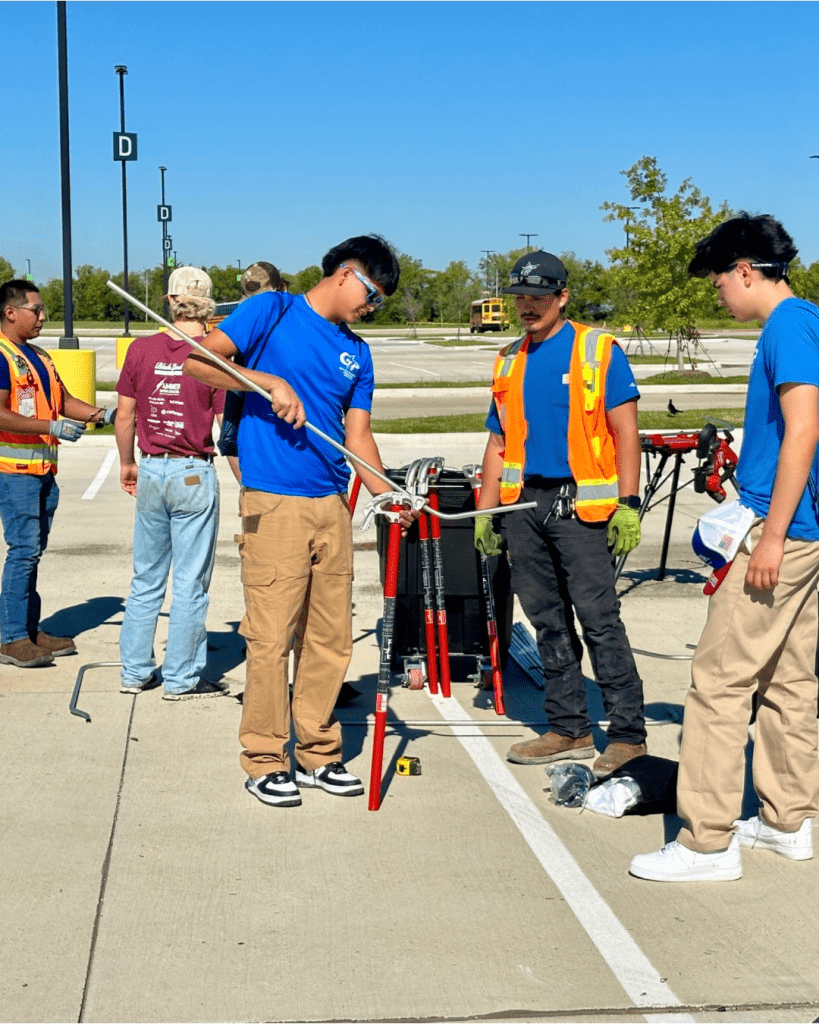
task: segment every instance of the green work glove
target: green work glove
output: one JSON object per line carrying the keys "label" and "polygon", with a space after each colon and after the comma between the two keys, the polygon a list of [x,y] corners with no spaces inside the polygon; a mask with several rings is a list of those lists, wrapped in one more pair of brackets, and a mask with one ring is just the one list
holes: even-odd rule
{"label": "green work glove", "polygon": [[629,553],[640,543],[641,535],[641,524],[638,510],[631,508],[626,505],[619,505],[607,524],[607,544],[616,558]]}
{"label": "green work glove", "polygon": [[475,517],[474,534],[474,545],[477,550],[487,557],[500,555],[502,547],[502,537],[494,531],[492,513],[480,513]]}

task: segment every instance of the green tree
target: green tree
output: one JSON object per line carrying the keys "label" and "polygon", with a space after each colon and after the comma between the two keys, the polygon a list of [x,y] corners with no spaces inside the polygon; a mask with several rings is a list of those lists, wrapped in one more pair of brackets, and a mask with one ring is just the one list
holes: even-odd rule
{"label": "green tree", "polygon": [[7,260],[0,256],[0,285],[8,281],[17,278],[13,266]]}
{"label": "green tree", "polygon": [[614,307],[609,294],[609,272],[598,262],[587,259],[581,260],[572,252],[564,252],[559,256],[567,271],[570,297],[566,310],[566,315],[573,320],[586,323],[602,320],[610,314]]}
{"label": "green tree", "polygon": [[387,298],[381,308],[371,317],[374,323],[404,323],[408,321],[415,323],[430,319],[433,306],[433,299],[431,285],[435,275],[433,271],[424,268],[422,262],[406,254],[397,252],[400,269],[400,278],[398,287],[395,293]]}
{"label": "green tree", "polygon": [[73,297],[76,320],[109,321],[117,321],[122,319],[123,307],[123,300],[106,286],[111,274],[106,270],[86,264],[77,268],[73,286]]}
{"label": "green tree", "polygon": [[470,302],[480,296],[481,286],[480,282],[469,270],[464,261],[453,261],[442,271],[436,273],[429,284],[432,303],[432,315],[434,319],[456,324],[468,323]]}
{"label": "green tree", "polygon": [[61,278],[54,278],[41,288],[41,296],[43,303],[46,307],[49,321],[62,321],[64,318],[64,305],[63,282]]}
{"label": "green tree", "polygon": [[624,172],[632,202],[641,204],[637,207],[607,201],[600,209],[607,211],[606,221],[620,220],[628,230],[628,246],[607,251],[612,263],[612,286],[617,298],[620,313],[641,329],[664,330],[677,339],[678,367],[683,368],[683,353],[686,349],[690,358],[698,338],[696,326],[699,319],[714,314],[715,302],[709,283],[688,277],[687,267],[694,253],[695,243],[732,214],[725,202],[714,212],[710,200],[687,178],[673,195],[667,195],[667,178],[653,157],[643,157]]}
{"label": "green tree", "polygon": [[319,266],[315,265],[310,265],[300,271],[296,274],[289,277],[290,283],[290,291],[295,294],[304,294],[315,286],[323,278],[323,272]]}
{"label": "green tree", "polygon": [[211,278],[213,286],[212,293],[213,300],[218,303],[237,301],[241,298],[241,286],[237,276],[241,274],[237,267],[220,268],[215,265],[207,268],[203,268]]}
{"label": "green tree", "polygon": [[791,265],[789,276],[792,289],[797,296],[819,304],[819,260],[807,267],[797,258]]}

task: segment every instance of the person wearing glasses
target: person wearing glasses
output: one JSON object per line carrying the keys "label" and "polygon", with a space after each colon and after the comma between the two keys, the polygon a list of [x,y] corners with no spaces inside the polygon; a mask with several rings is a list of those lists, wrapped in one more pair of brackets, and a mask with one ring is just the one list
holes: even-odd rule
{"label": "person wearing glasses", "polygon": [[[749,376],[744,435],[737,471],[740,503],[755,516],[728,572],[709,600],[708,617],[692,663],[692,684],[686,697],[677,789],[677,808],[684,823],[675,840],[656,852],[634,856],[630,866],[631,876],[665,882],[728,881],[742,877],[741,848],[763,850],[797,862],[813,857],[812,825],[819,809],[819,762],[817,758],[817,584],[819,580],[819,511],[817,496],[819,469],[819,307],[793,295],[787,272],[798,251],[782,224],[769,215],[754,216],[741,212],[698,242],[687,273],[711,280],[718,302],[737,322],[763,321]],[[753,785],[760,804],[758,814],[742,819],[749,721],[753,694],[758,700],[752,760]]]}
{"label": "person wearing glasses", "polygon": [[[493,373],[493,398],[485,425],[490,432],[484,456],[479,510],[533,500],[537,507],[503,516],[514,590],[535,630],[545,678],[545,708],[550,726],[544,735],[513,745],[506,756],[512,762],[528,765],[592,758],[596,753],[581,666],[582,648],[573,621],[577,614],[608,719],[607,746],[591,767],[597,777],[606,777],[627,762],[646,753],[643,689],[619,612],[612,557],[630,552],[640,541],[639,490],[641,450],[637,427],[637,388],[625,355],[609,333],[567,320],[563,313],[569,298],[567,269],[555,255],[538,250],[516,261],[505,294],[512,294],[526,335],[500,351]],[[475,518],[475,546],[487,557],[501,553],[501,540],[488,513]]]}
{"label": "person wearing glasses", "polygon": [[[363,784],[343,765],[341,726],[332,713],[352,655],[352,534],[347,492],[350,473],[342,454],[303,427],[305,420],[383,472],[370,421],[374,382],[370,348],[348,326],[376,308],[397,288],[400,267],[392,248],[376,235],[352,237],[331,249],[322,259],[323,278],[304,295],[265,291],[245,302],[205,338],[204,346],[225,360],[242,359],[242,373],[269,392],[269,400],[239,383],[246,395],[239,424],[238,447],[242,484],[240,553],[246,612],[239,631],[247,640],[247,666],[240,735],[247,790],[269,806],[289,807],[301,804],[300,787],[319,787],[334,795],[353,796],[363,793]],[[306,598],[308,603],[301,652],[292,695],[292,716],[296,734],[294,782],[288,748],[291,712],[288,673],[290,650]],[[207,384],[227,389],[238,387],[235,377],[194,352],[185,363],[185,372]],[[389,490],[383,482],[363,469],[357,471],[373,495]]]}
{"label": "person wearing glasses", "polygon": [[20,668],[34,668],[52,664],[54,657],[75,653],[74,639],[50,636],[40,629],[41,602],[37,589],[38,566],[46,546],[60,494],[56,479],[59,442],[79,440],[89,422],[110,424],[114,420],[115,410],[93,407],[69,394],[48,355],[32,342],[37,339],[48,316],[37,287],[27,280],[11,280],[0,286],[0,500],[0,512],[7,549],[0,590],[0,664],[10,664]]}

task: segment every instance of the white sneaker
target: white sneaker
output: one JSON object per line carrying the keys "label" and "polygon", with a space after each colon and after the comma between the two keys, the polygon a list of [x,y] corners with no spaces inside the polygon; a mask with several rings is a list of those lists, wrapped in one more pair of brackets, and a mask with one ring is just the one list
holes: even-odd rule
{"label": "white sneaker", "polygon": [[660,851],[636,856],[632,859],[629,872],[636,877],[657,881],[683,882],[736,880],[741,877],[742,871],[739,841],[735,834],[727,850],[713,853],[703,853],[692,851],[675,841],[664,846]]}
{"label": "white sneaker", "polygon": [[806,818],[796,832],[783,832],[764,823],[757,815],[749,819],[735,821],[736,833],[740,846],[749,848],[766,849],[792,860],[807,860],[813,857],[812,838],[812,818]]}

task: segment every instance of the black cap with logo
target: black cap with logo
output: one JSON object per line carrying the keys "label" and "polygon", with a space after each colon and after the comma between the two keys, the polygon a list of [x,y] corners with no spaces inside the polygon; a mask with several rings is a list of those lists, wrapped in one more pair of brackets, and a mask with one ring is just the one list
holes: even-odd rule
{"label": "black cap with logo", "polygon": [[533,295],[534,296],[552,294],[567,287],[568,273],[561,260],[552,254],[539,250],[521,257],[515,264],[510,273],[510,285],[501,290],[505,294]]}

